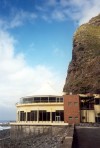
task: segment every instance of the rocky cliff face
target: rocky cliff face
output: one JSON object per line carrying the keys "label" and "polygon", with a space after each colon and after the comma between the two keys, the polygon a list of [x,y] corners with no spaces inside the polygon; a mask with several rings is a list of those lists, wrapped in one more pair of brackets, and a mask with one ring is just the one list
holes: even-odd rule
{"label": "rocky cliff face", "polygon": [[90,20],[88,23],[81,26],[78,29],[75,33],[73,41],[73,48],[72,55],[72,59],[69,65],[68,72],[66,80],[63,91],[68,93],[71,92],[74,94],[85,93],[95,93],[100,94],[100,15],[98,15]]}

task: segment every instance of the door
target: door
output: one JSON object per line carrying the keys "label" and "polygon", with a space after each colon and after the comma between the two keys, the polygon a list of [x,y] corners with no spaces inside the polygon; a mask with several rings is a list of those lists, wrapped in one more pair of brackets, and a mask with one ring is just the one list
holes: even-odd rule
{"label": "door", "polygon": [[55,119],[55,121],[59,122],[60,120],[61,122],[60,117],[61,116],[56,116]]}

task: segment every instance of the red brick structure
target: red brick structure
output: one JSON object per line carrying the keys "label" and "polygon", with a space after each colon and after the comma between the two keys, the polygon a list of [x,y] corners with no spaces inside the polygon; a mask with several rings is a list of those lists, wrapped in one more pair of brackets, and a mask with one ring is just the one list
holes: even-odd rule
{"label": "red brick structure", "polygon": [[67,123],[71,124],[76,123],[80,123],[80,102],[79,95],[65,95],[63,96],[64,98],[64,122]]}

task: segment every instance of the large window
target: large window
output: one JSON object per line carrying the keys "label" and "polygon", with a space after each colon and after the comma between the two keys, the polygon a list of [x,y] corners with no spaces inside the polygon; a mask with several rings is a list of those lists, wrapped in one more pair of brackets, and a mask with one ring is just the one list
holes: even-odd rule
{"label": "large window", "polygon": [[63,102],[63,98],[60,98],[60,102]]}
{"label": "large window", "polygon": [[63,98],[56,98],[56,102],[63,102]]}
{"label": "large window", "polygon": [[46,112],[46,121],[50,121],[50,112]]}
{"label": "large window", "polygon": [[39,121],[46,121],[46,111],[44,110],[40,110],[39,113]]}
{"label": "large window", "polygon": [[64,121],[64,111],[62,110],[56,110],[56,112],[52,112],[52,121],[58,121],[56,120],[63,121]]}
{"label": "large window", "polygon": [[52,112],[52,121],[55,121],[55,117],[56,113],[54,112]]}
{"label": "large window", "polygon": [[27,115],[27,121],[37,121],[37,111],[30,111],[32,112],[28,112]]}
{"label": "large window", "polygon": [[41,102],[45,102],[43,103],[48,102],[48,97],[41,97]]}
{"label": "large window", "polygon": [[21,103],[33,103],[34,102],[34,98],[23,98],[22,100],[21,98]]}
{"label": "large window", "polygon": [[40,97],[34,97],[34,102],[36,103],[40,102]]}
{"label": "large window", "polygon": [[50,112],[46,112],[46,110],[40,110],[39,113],[39,121],[50,121]]}
{"label": "large window", "polygon": [[49,96],[51,97],[47,96],[49,97],[34,97],[30,98],[32,97],[28,98],[21,98],[20,103],[25,103],[23,104],[28,103],[39,103],[41,102],[44,103],[42,102],[46,103],[51,102],[49,103],[58,102],[63,102],[63,98],[61,97],[57,97]]}
{"label": "large window", "polygon": [[26,119],[26,113],[23,111],[21,111],[20,114],[20,121],[25,121]]}
{"label": "large window", "polygon": [[100,117],[95,117],[95,121],[98,123],[100,123]]}
{"label": "large window", "polygon": [[31,112],[27,112],[27,121],[31,121]]}
{"label": "large window", "polygon": [[98,98],[95,99],[95,104],[98,104],[96,105],[100,104],[100,99]]}
{"label": "large window", "polygon": [[49,97],[49,102],[56,102],[56,97]]}
{"label": "large window", "polygon": [[31,111],[31,121],[37,121],[37,111]]}

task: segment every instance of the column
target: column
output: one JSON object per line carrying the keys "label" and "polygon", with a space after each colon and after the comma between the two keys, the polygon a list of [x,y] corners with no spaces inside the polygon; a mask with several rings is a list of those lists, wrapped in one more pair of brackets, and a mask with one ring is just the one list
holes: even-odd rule
{"label": "column", "polygon": [[52,123],[52,111],[51,109],[50,116],[50,120]]}
{"label": "column", "polygon": [[19,110],[17,113],[16,121],[18,122],[19,120]]}
{"label": "column", "polygon": [[26,113],[26,123],[27,121],[27,111]]}
{"label": "column", "polygon": [[39,108],[37,111],[37,122],[39,122]]}
{"label": "column", "polygon": [[18,122],[20,122],[20,112],[19,110],[18,118]]}

